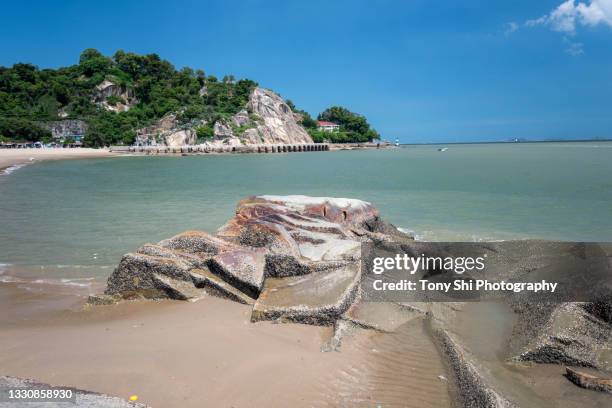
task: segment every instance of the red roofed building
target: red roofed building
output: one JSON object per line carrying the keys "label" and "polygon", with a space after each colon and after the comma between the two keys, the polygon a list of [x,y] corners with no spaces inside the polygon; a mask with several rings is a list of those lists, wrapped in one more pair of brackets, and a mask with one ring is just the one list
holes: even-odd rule
{"label": "red roofed building", "polygon": [[317,122],[318,126],[318,130],[320,130],[330,132],[338,131],[340,127],[338,124],[332,122],[324,121],[319,121]]}

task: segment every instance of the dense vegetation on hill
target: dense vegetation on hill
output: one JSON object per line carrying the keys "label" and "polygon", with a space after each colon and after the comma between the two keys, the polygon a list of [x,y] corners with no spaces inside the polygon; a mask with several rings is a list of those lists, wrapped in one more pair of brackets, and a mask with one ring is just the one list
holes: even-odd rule
{"label": "dense vegetation on hill", "polygon": [[[332,122],[340,125],[340,132],[333,132],[333,141],[337,143],[352,142],[365,142],[380,139],[380,135],[373,129],[372,129],[364,116],[354,113],[343,107],[336,106],[326,109],[326,110],[318,115],[318,120]],[[318,138],[313,135],[315,141]]]}
{"label": "dense vegetation on hill", "polygon": [[[291,100],[286,101],[294,112],[302,115],[301,123],[308,132],[315,142],[320,143],[325,141],[333,143],[368,142],[375,140],[380,139],[380,135],[373,129],[372,129],[364,116],[359,114],[354,113],[343,107],[335,106],[329,108],[318,115],[317,120],[314,120],[308,112],[297,109]],[[340,125],[340,130],[336,132],[319,131],[317,121],[325,121],[332,122]]]}
{"label": "dense vegetation on hill", "polygon": [[[156,54],[140,55],[118,51],[111,57],[105,57],[96,50],[88,49],[81,54],[78,64],[65,68],[41,70],[30,64],[16,64],[11,68],[0,67],[0,134],[7,138],[33,140],[47,140],[51,135],[36,122],[59,119],[59,113],[64,111],[66,119],[77,118],[85,119],[90,126],[86,139],[87,144],[94,146],[133,142],[137,128],[150,124],[169,112],[180,112],[179,119],[185,121],[198,117],[213,121],[220,117],[236,114],[246,103],[250,92],[258,84],[248,79],[236,81],[230,75],[219,82],[214,76],[206,76],[202,70],[195,71],[189,68],[177,70],[168,61],[162,60]],[[96,86],[106,79],[133,91],[138,103],[126,112],[114,112],[104,109],[93,102]],[[207,95],[203,97],[198,93],[203,86],[207,86]]]}
{"label": "dense vegetation on hill", "polygon": [[[201,70],[195,70],[186,67],[178,70],[170,63],[155,54],[140,55],[119,50],[110,58],[94,49],[86,49],[80,56],[78,64],[58,69],[41,69],[28,63],[18,63],[9,68],[0,66],[0,139],[49,141],[52,135],[40,123],[62,119],[83,119],[90,125],[85,137],[85,144],[92,146],[133,143],[137,129],[151,124],[169,112],[177,112],[179,121],[186,123],[194,119],[205,119],[210,125],[220,118],[227,118],[243,108],[257,83],[248,79],[235,80],[231,75],[219,80]],[[363,141],[379,137],[362,116],[354,114],[343,108],[333,107],[320,114],[318,119],[333,121],[341,125],[341,131],[333,134],[316,131],[316,123],[308,113],[302,111],[302,123],[316,141]],[[136,102],[126,112],[112,112],[94,101],[98,85],[107,79],[132,93]],[[212,137],[212,126],[198,127],[198,136]],[[110,105],[126,103],[121,97],[113,95],[105,100]]]}

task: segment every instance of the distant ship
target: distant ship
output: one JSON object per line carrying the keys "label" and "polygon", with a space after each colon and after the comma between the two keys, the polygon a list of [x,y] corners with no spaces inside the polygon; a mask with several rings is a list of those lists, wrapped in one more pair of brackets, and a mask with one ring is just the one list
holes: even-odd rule
{"label": "distant ship", "polygon": [[444,148],[438,148],[437,150],[440,152],[444,152],[448,150],[448,148],[446,147],[442,147]]}
{"label": "distant ship", "polygon": [[395,146],[398,147],[400,146],[400,143],[398,138],[396,138],[395,142]]}

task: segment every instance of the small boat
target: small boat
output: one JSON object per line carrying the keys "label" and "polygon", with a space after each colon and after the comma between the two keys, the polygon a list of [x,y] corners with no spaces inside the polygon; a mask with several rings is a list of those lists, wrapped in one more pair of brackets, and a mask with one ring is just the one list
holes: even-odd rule
{"label": "small boat", "polygon": [[400,146],[399,140],[397,137],[395,141],[395,146],[398,147]]}
{"label": "small boat", "polygon": [[442,147],[444,148],[438,148],[437,150],[440,152],[444,152],[448,150],[448,148],[446,147]]}

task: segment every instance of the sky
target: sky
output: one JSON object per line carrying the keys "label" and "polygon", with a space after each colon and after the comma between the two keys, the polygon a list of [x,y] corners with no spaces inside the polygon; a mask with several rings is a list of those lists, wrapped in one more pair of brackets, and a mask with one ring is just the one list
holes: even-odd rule
{"label": "sky", "polygon": [[75,64],[82,50],[93,47],[110,56],[118,49],[140,53],[156,53],[179,68],[187,66],[221,77],[226,74],[253,79],[314,115],[332,105],[341,105],[364,115],[384,138],[409,143],[483,141],[500,141],[515,138],[538,139],[612,138],[612,0],[537,0],[494,1],[486,0],[336,1],[332,0],[170,1],[53,1],[4,1],[0,10],[0,66],[26,61],[45,69]]}

